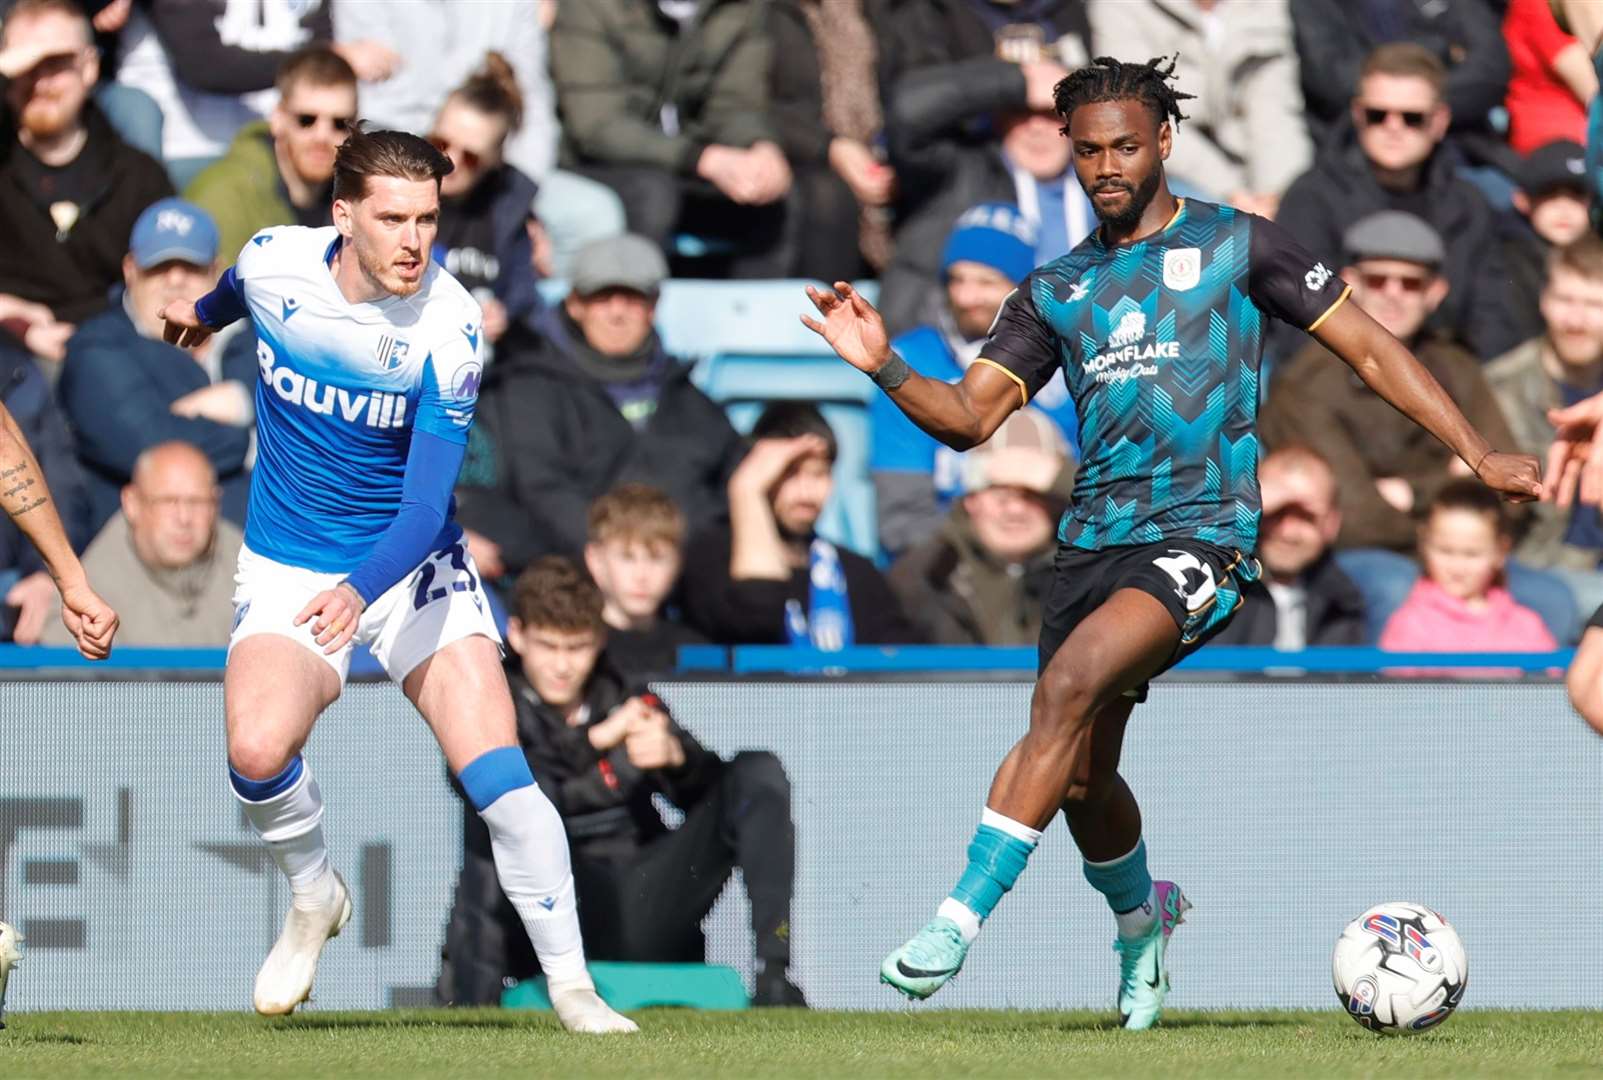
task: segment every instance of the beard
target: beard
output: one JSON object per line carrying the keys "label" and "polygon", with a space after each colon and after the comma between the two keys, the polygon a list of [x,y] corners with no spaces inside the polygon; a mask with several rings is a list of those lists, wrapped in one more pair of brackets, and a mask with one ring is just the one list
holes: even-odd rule
{"label": "beard", "polygon": [[1116,211],[1105,211],[1093,197],[1091,201],[1093,210],[1101,223],[1118,233],[1134,229],[1157,192],[1161,176],[1160,171],[1155,169],[1137,186],[1120,183],[1104,185],[1094,190],[1123,190],[1130,193],[1130,199],[1123,209]]}
{"label": "beard", "polygon": [[821,515],[821,509],[816,512],[810,509],[802,511],[794,510],[783,516],[776,512],[774,516],[776,525],[782,539],[787,542],[801,542],[808,541],[813,537],[818,519]]}
{"label": "beard", "polygon": [[24,105],[18,120],[19,126],[36,139],[48,139],[61,135],[72,127],[77,116],[68,103],[59,98],[34,96]]}
{"label": "beard", "polygon": [[302,182],[310,186],[325,185],[333,179],[335,155],[323,148],[300,148],[292,143],[289,149],[290,164]]}
{"label": "beard", "polygon": [[420,290],[423,280],[421,273],[416,280],[408,281],[403,279],[397,269],[388,261],[367,250],[362,243],[352,243],[353,248],[363,275],[393,296],[404,297],[411,296]]}

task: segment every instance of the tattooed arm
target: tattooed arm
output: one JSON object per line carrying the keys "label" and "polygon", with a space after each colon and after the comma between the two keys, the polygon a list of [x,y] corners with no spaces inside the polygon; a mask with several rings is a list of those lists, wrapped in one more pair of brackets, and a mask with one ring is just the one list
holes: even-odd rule
{"label": "tattooed arm", "polygon": [[9,411],[0,404],[0,505],[39,552],[63,600],[62,620],[76,640],[81,654],[90,659],[101,659],[108,655],[119,620],[115,612],[90,588],[82,566],[71,547],[42,472],[26,440]]}

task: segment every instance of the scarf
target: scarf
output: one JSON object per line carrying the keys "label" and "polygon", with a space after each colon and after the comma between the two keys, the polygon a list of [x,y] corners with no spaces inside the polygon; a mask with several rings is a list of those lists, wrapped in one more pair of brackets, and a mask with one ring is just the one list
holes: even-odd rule
{"label": "scarf", "polygon": [[604,355],[589,344],[579,327],[564,310],[561,318],[567,339],[563,344],[582,371],[600,383],[622,415],[636,429],[642,428],[652,416],[669,373],[669,361],[654,330],[634,352],[621,356]]}
{"label": "scarf", "polygon": [[794,646],[811,646],[823,651],[838,651],[855,643],[855,634],[846,582],[838,551],[834,545],[816,537],[809,546],[809,587],[808,610],[804,613],[799,600],[788,600],[785,609],[785,626],[787,641]]}

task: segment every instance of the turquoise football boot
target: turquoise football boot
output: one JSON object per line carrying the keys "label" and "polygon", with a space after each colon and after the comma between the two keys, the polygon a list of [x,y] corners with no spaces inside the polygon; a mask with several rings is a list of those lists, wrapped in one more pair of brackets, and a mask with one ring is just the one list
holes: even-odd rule
{"label": "turquoise football boot", "polygon": [[1176,884],[1166,881],[1154,881],[1158,907],[1158,917],[1151,931],[1143,937],[1131,939],[1118,938],[1113,945],[1120,958],[1120,982],[1118,1002],[1123,1028],[1130,1030],[1147,1030],[1157,1023],[1170,986],[1165,954],[1168,941],[1176,926],[1184,921],[1184,913],[1192,907]]}
{"label": "turquoise football boot", "polygon": [[916,935],[886,958],[881,969],[881,982],[891,985],[911,999],[927,999],[960,970],[969,947],[956,923],[947,917],[938,916],[920,930]]}

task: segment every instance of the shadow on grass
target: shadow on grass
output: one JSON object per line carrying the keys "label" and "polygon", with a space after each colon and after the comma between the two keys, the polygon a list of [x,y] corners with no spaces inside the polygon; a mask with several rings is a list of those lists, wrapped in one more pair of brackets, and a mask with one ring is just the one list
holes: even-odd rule
{"label": "shadow on grass", "polygon": [[0,1034],[0,1045],[39,1045],[43,1044],[64,1045],[87,1045],[91,1040],[79,1035],[59,1032],[20,1032],[12,1028],[5,1034]]}
{"label": "shadow on grass", "polygon": [[[413,1017],[402,1014],[365,1016],[359,1015],[297,1016],[274,1022],[268,1029],[276,1033],[292,1033],[310,1031],[351,1031],[395,1029],[422,1030],[441,1027],[490,1030],[494,1029],[539,1031],[547,1029],[560,1030],[551,1014],[525,1013],[503,1016],[486,1013],[451,1014],[442,1012]],[[548,1023],[539,1019],[542,1015],[548,1018]]]}
{"label": "shadow on grass", "polygon": [[1186,1029],[1190,1030],[1275,1028],[1308,1026],[1308,1018],[1303,1016],[1271,1017],[1211,1017],[1203,1015],[1168,1018],[1161,1020],[1159,1025],[1160,1029]]}
{"label": "shadow on grass", "polygon": [[[1194,1031],[1252,1029],[1269,1029],[1302,1025],[1306,1021],[1296,1018],[1185,1017],[1164,1018],[1158,1025],[1158,1030],[1187,1030]],[[1102,1018],[1066,1019],[1052,1023],[1050,1029],[1061,1033],[1078,1032],[1115,1032],[1121,1030],[1120,1022],[1112,1017]]]}

